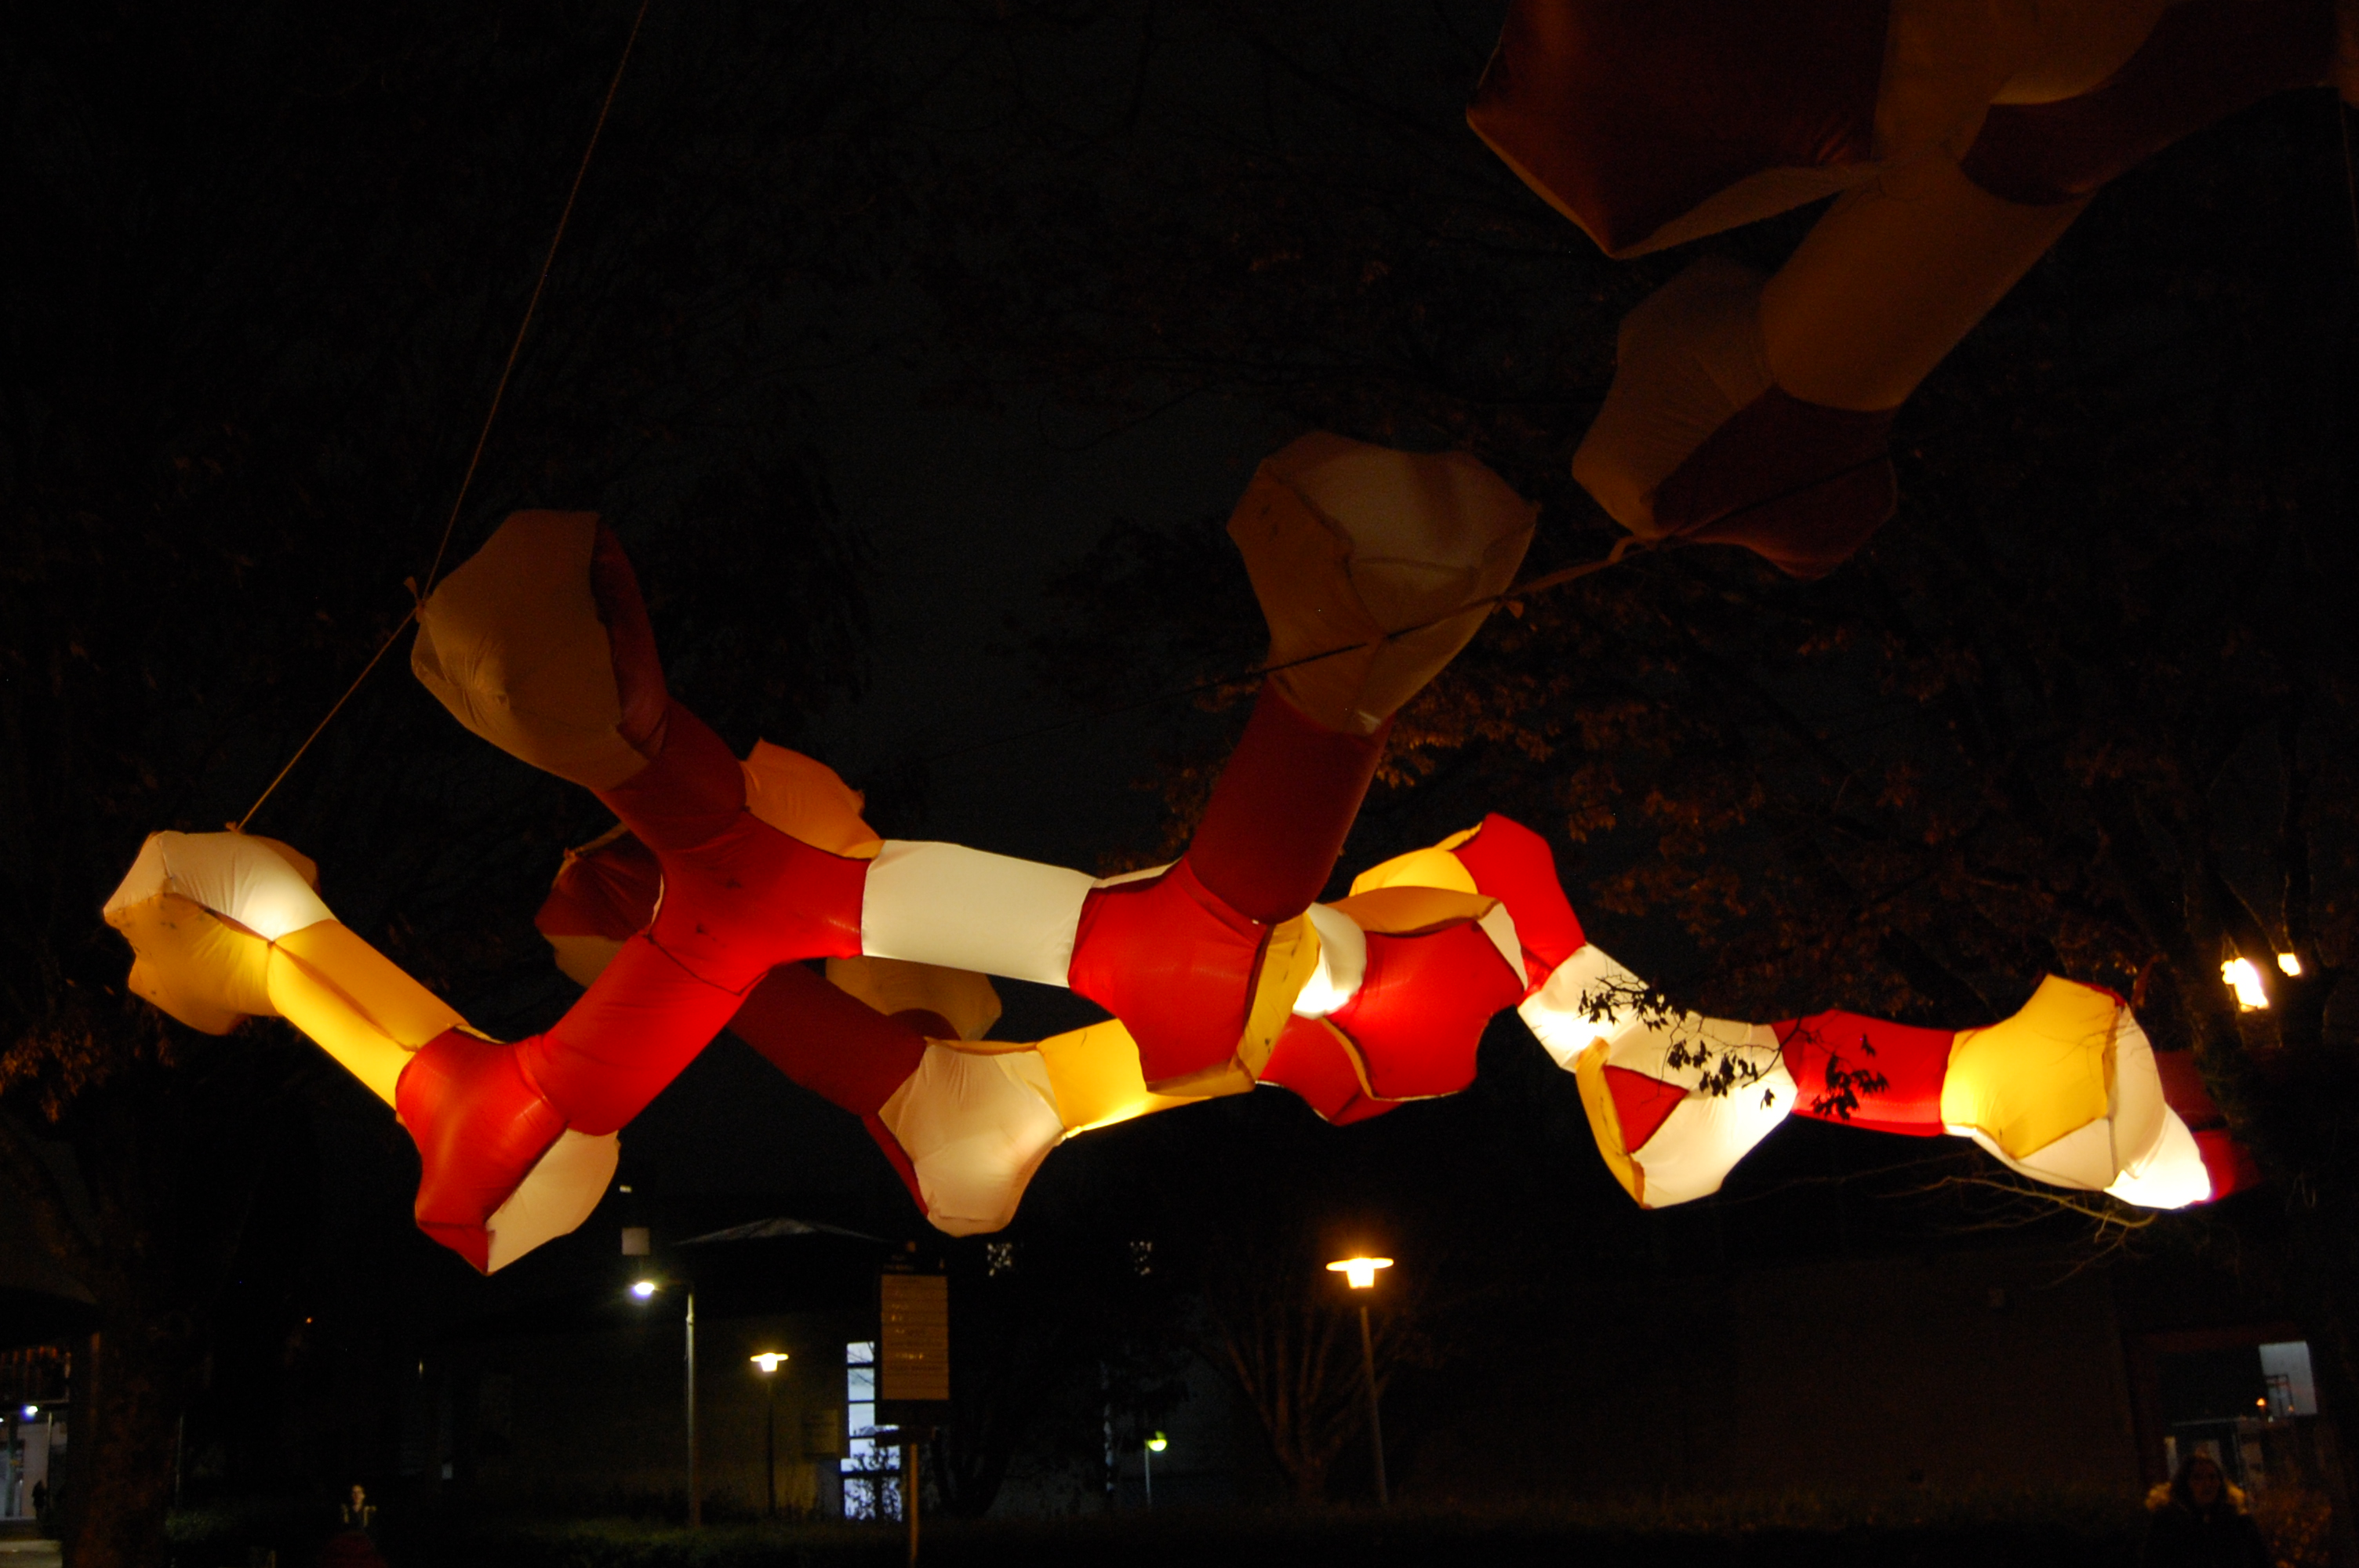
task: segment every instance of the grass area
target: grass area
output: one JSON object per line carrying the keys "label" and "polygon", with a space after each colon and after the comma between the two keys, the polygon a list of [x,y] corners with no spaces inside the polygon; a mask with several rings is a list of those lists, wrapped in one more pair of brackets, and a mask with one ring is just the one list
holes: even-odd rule
{"label": "grass area", "polygon": [[[941,1568],[1040,1568],[1114,1563],[1124,1568],[1245,1568],[1333,1562],[1380,1568],[1441,1562],[1506,1565],[1644,1564],[1652,1568],[2131,1568],[2144,1527],[2137,1498],[2070,1492],[1927,1494],[1874,1498],[1794,1494],[1509,1507],[1402,1506],[1382,1515],[1364,1510],[1167,1510],[1044,1519],[937,1520],[926,1525],[924,1560]],[[906,1549],[899,1528],[838,1524],[725,1525],[697,1530],[636,1520],[451,1519],[424,1529],[389,1530],[384,1549],[394,1568],[875,1568],[901,1562]],[[326,1531],[315,1513],[299,1514],[279,1504],[176,1515],[173,1536],[180,1568],[245,1568],[258,1549],[277,1551],[280,1568],[305,1568]]]}

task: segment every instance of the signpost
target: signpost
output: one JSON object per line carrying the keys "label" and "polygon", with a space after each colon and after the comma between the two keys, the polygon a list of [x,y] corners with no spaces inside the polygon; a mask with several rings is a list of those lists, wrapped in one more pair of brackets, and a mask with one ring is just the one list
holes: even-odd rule
{"label": "signpost", "polygon": [[[920,1478],[919,1447],[948,1415],[951,1396],[948,1279],[942,1275],[903,1271],[890,1270],[880,1277],[880,1337],[877,1365],[877,1422],[901,1447],[903,1507],[908,1526],[908,1563],[914,1568],[919,1556]],[[882,1441],[888,1434],[881,1429],[875,1435]]]}

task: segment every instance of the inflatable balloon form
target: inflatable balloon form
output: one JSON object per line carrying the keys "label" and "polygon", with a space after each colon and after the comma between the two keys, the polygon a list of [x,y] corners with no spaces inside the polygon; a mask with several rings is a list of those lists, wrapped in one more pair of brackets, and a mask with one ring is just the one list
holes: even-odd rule
{"label": "inflatable balloon form", "polygon": [[1526,183],[1616,258],[1662,249],[1829,197],[1836,199],[1785,265],[1767,278],[1727,259],[1701,259],[1633,312],[1621,330],[1614,384],[1575,458],[1572,472],[1617,522],[1641,538],[1741,544],[1798,578],[1824,575],[1857,549],[1895,510],[1897,492],[1886,443],[1894,413],[1919,383],[2056,240],[2104,183],[2174,141],[2277,91],[2334,82],[2359,102],[2359,6],[2335,0],[1516,0],[1467,115],[1473,127]]}
{"label": "inflatable balloon form", "polygon": [[[862,798],[820,762],[764,742],[741,760],[668,691],[636,581],[614,535],[588,514],[519,513],[424,602],[412,668],[462,724],[513,755],[594,791],[619,826],[564,860],[538,923],[583,995],[550,1030],[512,1044],[488,1039],[332,917],[309,860],[282,844],[236,834],[154,834],[104,912],[134,946],[133,989],[191,1027],[223,1033],[245,1017],[284,1016],[396,1108],[420,1152],[419,1226],[486,1272],[580,1224],[613,1180],[619,1130],[724,1026],[801,1084],[861,1117],[933,1224],[955,1235],[1003,1227],[1047,1153],[1071,1134],[1266,1082],[1293,1089],[1332,1122],[1350,1122],[1467,1087],[1488,1020],[1513,1006],[1581,1084],[1602,1151],[1635,1197],[1654,1206],[1706,1195],[1768,1128],[1795,1109],[1901,1130],[1962,1132],[2028,1175],[2161,1206],[2229,1191],[2234,1164],[2180,1121],[2137,1024],[2110,995],[2052,980],[2016,1021],[1955,1036],[1835,1015],[1759,1028],[1671,1018],[1585,939],[1540,838],[1504,817],[1366,871],[1336,903],[1318,904],[1397,711],[1470,639],[1528,544],[1534,510],[1471,459],[1414,456],[1314,435],[1265,462],[1230,524],[1271,627],[1270,676],[1185,855],[1172,865],[1107,879],[947,844],[884,840],[862,819]],[[987,974],[1071,987],[1112,1018],[1039,1043],[988,1040],[1000,1008]]]}

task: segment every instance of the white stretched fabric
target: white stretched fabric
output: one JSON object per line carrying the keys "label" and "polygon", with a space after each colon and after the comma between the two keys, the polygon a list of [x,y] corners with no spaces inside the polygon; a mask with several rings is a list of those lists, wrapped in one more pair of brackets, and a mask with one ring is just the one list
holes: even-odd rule
{"label": "white stretched fabric", "polygon": [[1525,982],[1527,973],[1523,948],[1511,915],[1505,902],[1500,900],[1478,922],[1479,927],[1490,940],[1519,984]]}
{"label": "white stretched fabric", "polygon": [[[1563,1071],[1573,1071],[1578,1058],[1593,1044],[1610,1041],[1639,1025],[1635,1011],[1620,1000],[1642,988],[1643,982],[1593,944],[1584,946],[1554,970],[1541,988],[1519,1005],[1518,1013]],[[1605,1005],[1603,1016],[1593,1020],[1587,1015],[1593,1001]]]}
{"label": "white stretched fabric", "polygon": [[1773,1055],[1758,1077],[1747,1082],[1740,1076],[1723,1094],[1690,1090],[1632,1158],[1644,1173],[1645,1205],[1654,1209],[1709,1195],[1718,1191],[1731,1169],[1790,1114],[1797,1088],[1780,1060]]}
{"label": "white stretched fabric", "polygon": [[1044,1064],[1036,1051],[984,1054],[929,1044],[918,1068],[880,1110],[880,1117],[912,1163],[931,1225],[951,1235],[966,1235],[1000,1229],[1012,1220],[1025,1187],[1048,1153],[1065,1138]]}
{"label": "white stretched fabric", "polygon": [[1463,601],[1498,563],[1501,541],[1520,537],[1531,528],[1538,510],[1477,460],[1464,453],[1418,454],[1361,443],[1325,431],[1298,438],[1265,461],[1264,470],[1288,485],[1321,514],[1340,526],[1352,541],[1349,576],[1367,608],[1385,627],[1397,629],[1431,615],[1436,593]]}
{"label": "white stretched fabric", "polygon": [[2211,1179],[2192,1135],[2176,1113],[2166,1108],[2161,1132],[2153,1151],[2104,1191],[2122,1201],[2150,1208],[2178,1208],[2207,1201],[2212,1196]]}
{"label": "white stretched fabric", "polygon": [[888,840],[871,864],[865,880],[862,917],[863,951],[867,956],[908,960],[1065,987],[1082,905],[1094,883],[1084,873],[942,843]]}
{"label": "white stretched fabric", "polygon": [[1364,980],[1366,962],[1365,932],[1346,914],[1328,905],[1314,903],[1305,912],[1320,944],[1317,969],[1305,983],[1291,1010],[1295,1015],[1312,1018],[1327,1016],[1350,1002]]}
{"label": "white stretched fabric", "polygon": [[[1666,1206],[1716,1193],[1732,1167],[1790,1113],[1797,1095],[1774,1032],[1765,1025],[1711,1019],[1691,1013],[1658,1021],[1643,1017],[1636,1001],[1644,982],[1592,944],[1567,958],[1518,1011],[1561,1067],[1571,1072],[1582,1053],[1602,1042],[1608,1064],[1654,1079],[1685,1096],[1640,1147],[1625,1151],[1644,1173],[1645,1202],[1649,1208]],[[1724,1093],[1705,1089],[1702,1081],[1732,1058],[1742,1068]]]}
{"label": "white stretched fabric", "polygon": [[188,834],[168,831],[149,835],[128,873],[103,908],[107,915],[169,892],[185,897],[270,941],[335,916],[295,867],[264,842],[240,834]]}
{"label": "white stretched fabric", "polygon": [[568,1128],[535,1164],[516,1188],[486,1222],[489,1239],[486,1272],[494,1272],[548,1241],[573,1231],[588,1217],[607,1191],[618,1165],[619,1141],[616,1134],[591,1136]]}

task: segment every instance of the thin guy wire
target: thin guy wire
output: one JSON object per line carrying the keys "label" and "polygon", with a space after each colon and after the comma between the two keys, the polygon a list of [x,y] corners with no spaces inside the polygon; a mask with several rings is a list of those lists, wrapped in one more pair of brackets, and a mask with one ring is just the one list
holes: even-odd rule
{"label": "thin guy wire", "polygon": [[577,169],[539,273],[508,355],[434,556],[418,595],[421,600],[431,591],[495,419],[560,247],[651,0],[642,0],[602,104],[590,138]]}
{"label": "thin guy wire", "polygon": [[414,602],[345,690],[231,830],[241,832],[364,682],[408,625],[418,618],[440,570],[539,302],[651,0],[642,0],[571,186],[539,273],[512,344],[423,585],[410,583]]}

